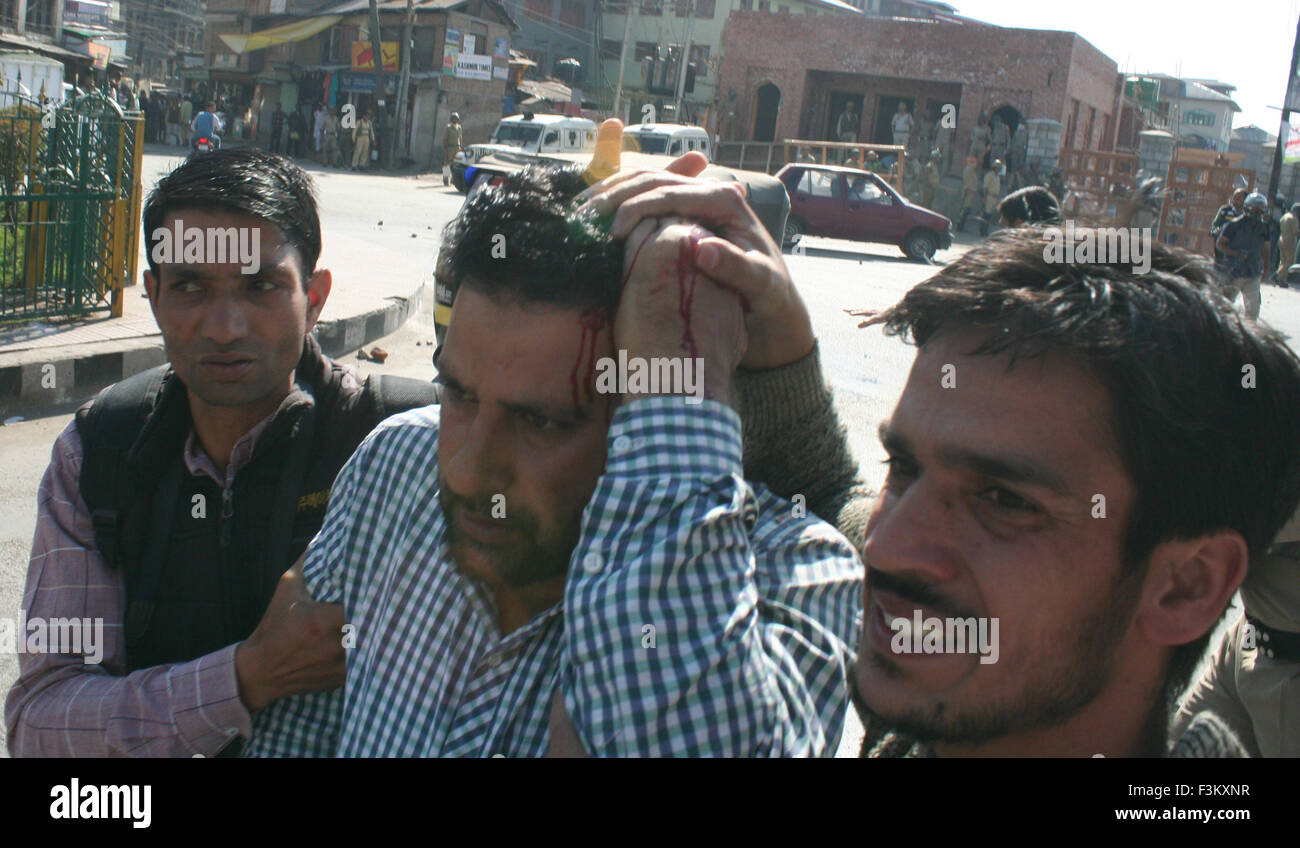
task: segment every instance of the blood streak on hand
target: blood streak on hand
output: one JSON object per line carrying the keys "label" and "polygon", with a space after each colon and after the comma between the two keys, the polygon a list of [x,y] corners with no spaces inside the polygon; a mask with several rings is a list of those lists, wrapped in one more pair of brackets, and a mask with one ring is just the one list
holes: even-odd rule
{"label": "blood streak on hand", "polygon": [[705,233],[697,227],[692,227],[687,238],[679,244],[677,271],[679,302],[679,312],[683,321],[682,345],[693,358],[698,356],[698,350],[694,338],[691,323],[691,313],[697,280],[695,257],[700,239]]}

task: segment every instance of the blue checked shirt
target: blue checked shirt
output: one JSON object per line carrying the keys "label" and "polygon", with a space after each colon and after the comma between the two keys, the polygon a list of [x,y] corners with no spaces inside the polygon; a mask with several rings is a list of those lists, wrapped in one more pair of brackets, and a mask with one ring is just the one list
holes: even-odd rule
{"label": "blue checked shirt", "polygon": [[562,602],[502,638],[486,591],[460,574],[448,555],[437,484],[438,406],[414,410],[387,419],[367,438],[337,477],[326,522],[305,556],[305,584],[318,601],[342,602],[356,644],[349,649],[345,689],[281,699],[257,714],[245,756],[542,756],[548,751],[550,700],[559,686],[580,739],[592,755],[833,755],[845,720],[848,675],[860,625],[862,568],[851,545],[834,528],[742,478],[740,420],[732,409],[713,401],[689,406],[676,397],[651,397],[618,408],[608,433],[606,468],[585,511]]}

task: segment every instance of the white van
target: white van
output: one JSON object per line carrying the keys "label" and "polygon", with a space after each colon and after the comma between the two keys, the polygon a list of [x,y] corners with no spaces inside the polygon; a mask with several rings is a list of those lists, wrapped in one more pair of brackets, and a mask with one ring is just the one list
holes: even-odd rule
{"label": "white van", "polygon": [[488,143],[469,145],[461,158],[468,164],[473,164],[488,153],[513,152],[537,154],[558,153],[577,153],[595,150],[597,126],[591,119],[554,114],[536,114],[528,112],[500,119]]}
{"label": "white van", "polygon": [[625,150],[638,150],[643,153],[677,156],[693,150],[701,152],[706,158],[711,160],[711,146],[707,130],[697,126],[669,123],[643,123],[630,125],[624,129],[623,146]]}

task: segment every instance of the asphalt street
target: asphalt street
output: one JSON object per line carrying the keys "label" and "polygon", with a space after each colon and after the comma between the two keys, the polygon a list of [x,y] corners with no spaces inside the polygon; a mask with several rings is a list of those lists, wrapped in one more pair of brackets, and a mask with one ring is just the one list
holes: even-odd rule
{"label": "asphalt street", "polygon": [[[786,255],[792,275],[811,312],[827,375],[836,393],[838,407],[849,428],[852,447],[869,480],[877,484],[883,476],[882,454],[875,437],[877,425],[891,410],[905,382],[915,352],[900,340],[885,337],[879,328],[858,329],[859,320],[844,310],[887,307],[937,268],[905,259],[896,248],[809,238],[804,255]],[[351,244],[372,236],[380,229],[416,233],[418,249],[413,246],[410,262],[433,262],[441,226],[455,214],[462,196],[441,186],[441,179],[353,175],[335,171],[317,174],[321,186],[323,239],[327,258],[332,235],[346,236]],[[55,438],[72,416],[61,415],[0,425],[0,617],[18,617],[35,519],[35,495]],[[383,366],[349,356],[345,359],[364,373],[375,371],[431,379],[433,327],[430,305],[398,331],[372,345],[390,352]],[[1300,338],[1300,292],[1264,286],[1262,317],[1291,338]],[[0,694],[7,691],[17,672],[15,655],[0,655]],[[335,279],[335,287],[365,286],[365,278]],[[936,263],[949,261],[965,248],[958,246],[936,255]],[[7,753],[0,726],[0,754]],[[851,738],[841,751],[853,748]]]}

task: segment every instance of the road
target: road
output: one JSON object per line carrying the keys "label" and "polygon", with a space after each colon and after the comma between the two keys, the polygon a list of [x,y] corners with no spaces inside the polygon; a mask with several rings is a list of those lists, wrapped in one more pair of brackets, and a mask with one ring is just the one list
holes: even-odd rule
{"label": "road", "polygon": [[[882,454],[875,437],[877,425],[891,410],[902,389],[914,354],[912,347],[884,335],[879,328],[857,329],[858,319],[845,314],[845,309],[886,307],[937,269],[905,260],[896,249],[809,238],[805,255],[786,255],[792,276],[809,308],[821,348],[826,373],[836,393],[838,407],[849,428],[851,445],[869,480],[877,485],[883,475]],[[324,255],[329,257],[331,235],[346,234],[349,241],[372,237],[382,220],[384,230],[408,230],[420,239],[410,261],[433,263],[438,233],[458,208],[462,196],[441,186],[440,180],[365,176],[333,172],[319,175]],[[68,414],[0,426],[0,617],[17,618],[35,519],[35,493],[55,437],[71,418]],[[382,366],[350,356],[345,360],[364,373],[379,372],[427,379],[432,377],[433,325],[430,305],[398,331],[376,343],[391,354]],[[1300,337],[1300,292],[1265,286],[1262,316],[1290,338]],[[16,656],[0,654],[0,694],[7,691],[16,674]],[[365,279],[335,277],[335,287],[366,285]],[[957,246],[936,256],[936,263],[948,262],[964,248]],[[0,754],[6,753],[0,727]],[[853,748],[851,739],[841,750]]]}

